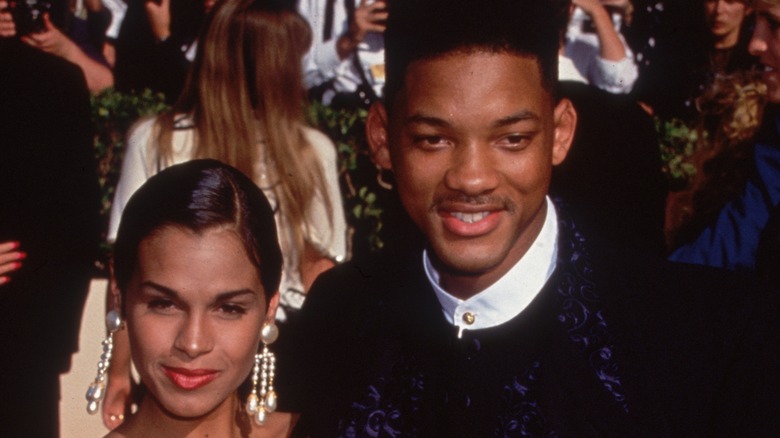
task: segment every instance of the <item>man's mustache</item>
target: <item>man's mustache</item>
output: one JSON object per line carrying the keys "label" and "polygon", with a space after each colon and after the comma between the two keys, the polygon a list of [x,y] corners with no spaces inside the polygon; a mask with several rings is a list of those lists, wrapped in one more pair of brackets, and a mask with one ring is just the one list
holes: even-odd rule
{"label": "man's mustache", "polygon": [[484,206],[491,210],[506,210],[513,213],[516,209],[516,204],[509,197],[494,195],[482,195],[472,196],[461,194],[448,194],[435,197],[429,210],[436,211],[442,208],[442,206],[462,205],[477,206]]}

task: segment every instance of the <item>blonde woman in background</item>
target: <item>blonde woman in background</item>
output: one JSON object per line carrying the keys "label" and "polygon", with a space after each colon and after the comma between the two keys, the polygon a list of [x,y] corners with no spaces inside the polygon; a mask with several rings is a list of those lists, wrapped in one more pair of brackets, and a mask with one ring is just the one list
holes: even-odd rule
{"label": "blonde woman in background", "polygon": [[[305,125],[301,61],[311,42],[311,31],[307,23],[294,9],[283,1],[259,0],[225,0],[217,3],[208,18],[199,40],[197,54],[182,94],[172,111],[157,118],[139,121],[130,132],[127,149],[111,215],[109,239],[115,238],[123,208],[133,192],[151,176],[166,167],[197,158],[213,158],[234,166],[253,179],[273,204],[284,261],[277,321],[286,322],[301,305],[307,290],[318,275],[347,257],[346,228],[338,182],[335,146],[325,135]],[[129,360],[114,360],[103,415],[105,423],[110,429],[119,425],[129,406]],[[128,356],[120,341],[114,355]]]}

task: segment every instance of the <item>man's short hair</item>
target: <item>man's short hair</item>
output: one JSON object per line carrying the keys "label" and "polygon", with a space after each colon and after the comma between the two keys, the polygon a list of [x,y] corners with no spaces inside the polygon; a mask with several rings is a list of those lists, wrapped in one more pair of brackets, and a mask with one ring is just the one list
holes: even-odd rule
{"label": "man's short hair", "polygon": [[434,58],[447,53],[459,52],[486,51],[498,53],[508,52],[537,59],[541,69],[542,85],[553,99],[558,76],[558,44],[562,23],[558,9],[552,0],[388,0],[389,15],[385,36],[386,75],[385,102],[389,109],[398,91],[402,88],[407,67],[415,61]]}

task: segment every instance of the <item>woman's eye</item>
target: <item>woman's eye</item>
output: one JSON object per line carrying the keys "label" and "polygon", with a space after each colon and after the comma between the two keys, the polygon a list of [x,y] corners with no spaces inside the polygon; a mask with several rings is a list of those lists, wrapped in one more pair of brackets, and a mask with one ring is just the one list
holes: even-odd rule
{"label": "woman's eye", "polygon": [[174,309],[175,305],[173,301],[165,299],[153,299],[148,302],[148,308],[155,310],[162,311],[166,311]]}
{"label": "woman's eye", "polygon": [[237,304],[224,304],[218,309],[222,312],[229,315],[244,315],[247,311],[245,307],[241,305]]}

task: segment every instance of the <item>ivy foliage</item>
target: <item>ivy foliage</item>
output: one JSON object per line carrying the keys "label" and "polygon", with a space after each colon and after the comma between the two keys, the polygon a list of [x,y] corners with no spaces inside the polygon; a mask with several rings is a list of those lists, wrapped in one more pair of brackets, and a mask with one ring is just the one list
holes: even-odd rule
{"label": "ivy foliage", "polygon": [[694,154],[700,141],[705,139],[700,139],[700,131],[678,119],[664,120],[656,118],[655,123],[663,165],[663,171],[667,178],[670,190],[675,191],[687,187],[696,173],[696,168],[689,160]]}

